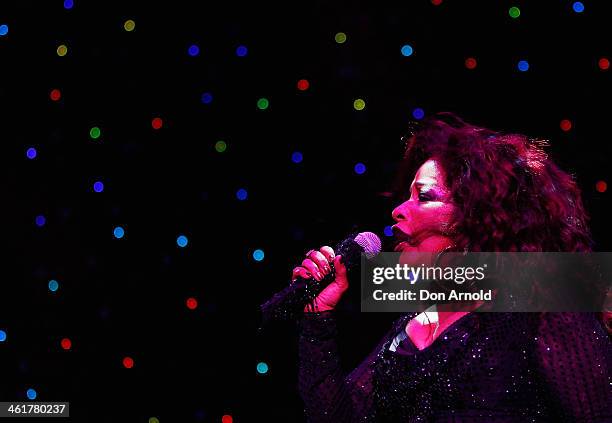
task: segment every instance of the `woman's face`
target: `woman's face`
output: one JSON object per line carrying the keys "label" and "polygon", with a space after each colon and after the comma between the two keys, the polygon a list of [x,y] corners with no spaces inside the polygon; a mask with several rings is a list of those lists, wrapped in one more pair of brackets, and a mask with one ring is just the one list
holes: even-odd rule
{"label": "woman's face", "polygon": [[437,253],[452,245],[452,241],[448,234],[452,223],[455,207],[451,202],[451,195],[445,183],[445,175],[440,163],[433,158],[423,163],[416,173],[415,177],[410,187],[410,198],[392,211],[393,219],[397,222],[393,227],[393,231],[399,243],[394,251],[407,253],[418,252],[424,252]]}

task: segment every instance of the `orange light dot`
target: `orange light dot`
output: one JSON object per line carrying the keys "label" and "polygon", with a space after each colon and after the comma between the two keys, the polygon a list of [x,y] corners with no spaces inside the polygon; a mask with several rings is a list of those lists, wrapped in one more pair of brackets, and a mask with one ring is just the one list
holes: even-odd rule
{"label": "orange light dot", "polygon": [[565,131],[566,132],[572,129],[572,123],[570,120],[564,119],[562,121],[561,119],[560,126],[561,130]]}
{"label": "orange light dot", "polygon": [[125,357],[123,360],[123,366],[128,369],[133,367],[134,363],[134,360],[130,357]]}
{"label": "orange light dot", "polygon": [[442,2],[442,0],[431,0],[431,3],[436,6],[440,5]]}
{"label": "orange light dot", "polygon": [[603,193],[607,191],[607,184],[605,181],[601,180],[596,183],[595,187],[598,192]]}
{"label": "orange light dot", "polygon": [[309,81],[305,79],[302,79],[298,81],[297,86],[298,90],[303,91],[307,90],[309,87]]}
{"label": "orange light dot", "polygon": [[61,93],[59,89],[53,89],[50,93],[50,99],[53,101],[58,101],[61,97]]}
{"label": "orange light dot", "polygon": [[476,68],[477,66],[477,62],[475,58],[471,57],[470,57],[465,60],[465,64],[466,68],[471,70]]}
{"label": "orange light dot", "polygon": [[61,347],[65,350],[69,350],[71,347],[71,340],[68,338],[63,338],[61,341]]}
{"label": "orange light dot", "polygon": [[153,128],[153,129],[157,130],[163,127],[163,121],[161,118],[157,117],[153,119],[151,124]]}
{"label": "orange light dot", "polygon": [[610,60],[604,57],[602,58],[600,58],[598,64],[600,69],[603,70],[608,70],[610,66]]}
{"label": "orange light dot", "polygon": [[197,308],[198,304],[197,300],[195,298],[191,297],[187,299],[186,304],[189,309],[193,310]]}
{"label": "orange light dot", "polygon": [[221,421],[222,419],[222,423],[232,423],[233,421],[233,419],[231,415],[223,415]]}

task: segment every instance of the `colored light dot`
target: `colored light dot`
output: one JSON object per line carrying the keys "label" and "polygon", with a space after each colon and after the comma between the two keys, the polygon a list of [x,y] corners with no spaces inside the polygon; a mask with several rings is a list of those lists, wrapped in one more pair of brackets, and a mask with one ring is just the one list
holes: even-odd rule
{"label": "colored light dot", "polygon": [[192,310],[196,309],[198,305],[198,303],[196,299],[192,297],[191,297],[186,300],[186,304],[189,309]]}
{"label": "colored light dot", "polygon": [[221,421],[222,419],[222,423],[233,423],[233,419],[231,415],[223,415]]}
{"label": "colored light dot", "polygon": [[386,226],[384,229],[384,235],[388,237],[394,236],[393,235],[392,226]]}
{"label": "colored light dot", "polygon": [[309,81],[305,79],[301,79],[297,82],[297,86],[298,90],[303,91],[307,90],[309,87]]}
{"label": "colored light dot", "polygon": [[8,25],[4,24],[0,25],[0,36],[4,36],[8,33],[9,29]]}
{"label": "colored light dot", "polygon": [[581,2],[578,1],[573,3],[573,10],[577,13],[582,13],[584,10],[584,4]]}
{"label": "colored light dot", "polygon": [[63,338],[61,341],[61,346],[64,350],[68,350],[71,348],[72,344],[70,339],[68,338]]}
{"label": "colored light dot", "polygon": [[610,62],[609,59],[605,58],[601,58],[598,62],[598,65],[601,70],[608,70],[610,66]]}
{"label": "colored light dot", "polygon": [[68,47],[65,45],[63,44],[57,47],[57,55],[61,57],[65,56],[66,55],[68,51]]}
{"label": "colored light dot", "polygon": [[59,89],[53,89],[50,93],[50,99],[53,101],[58,101],[61,97],[61,93]]}
{"label": "colored light dot", "polygon": [[247,199],[248,197],[248,193],[246,189],[240,189],[236,192],[236,196],[238,200],[243,201]]}
{"label": "colored light dot", "polygon": [[148,423],[158,423],[160,422],[158,418],[154,417],[150,417],[152,418],[149,418]]}
{"label": "colored light dot", "polygon": [[431,3],[436,6],[440,6],[438,5],[442,4],[442,0],[431,0]]}
{"label": "colored light dot", "polygon": [[209,104],[212,102],[213,98],[212,94],[207,92],[205,93],[203,93],[201,97],[201,102],[204,104]]}
{"label": "colored light dot", "polygon": [[4,330],[0,330],[0,342],[2,342],[6,341],[7,337],[7,335],[5,331]]}
{"label": "colored light dot", "polygon": [[422,119],[424,117],[425,113],[423,109],[421,108],[415,108],[412,113],[413,117],[418,120]]}
{"label": "colored light dot", "polygon": [[50,280],[48,283],[48,287],[50,291],[55,292],[57,291],[59,287],[59,283],[55,280]]}
{"label": "colored light dot", "polygon": [[560,127],[563,131],[567,132],[568,131],[572,128],[572,123],[570,120],[564,119],[560,121]]}
{"label": "colored light dot", "polygon": [[365,173],[366,169],[366,168],[365,164],[361,163],[357,163],[354,167],[354,171],[359,175]]}
{"label": "colored light dot", "polygon": [[269,103],[268,99],[264,98],[260,98],[257,102],[257,106],[260,110],[264,110],[268,108],[269,107]]}
{"label": "colored light dot", "polygon": [[28,399],[33,400],[37,397],[37,393],[35,389],[29,388],[26,393]]}
{"label": "colored light dot", "polygon": [[124,229],[120,226],[114,228],[113,233],[115,238],[120,239],[124,237],[125,233]]}
{"label": "colored light dot", "polygon": [[35,222],[38,227],[40,227],[44,226],[46,222],[46,218],[42,215],[39,215],[35,217]]}
{"label": "colored light dot", "polygon": [[94,183],[93,186],[94,191],[97,193],[103,192],[104,188],[104,184],[100,181],[98,181]]}
{"label": "colored light dot", "polygon": [[253,253],[252,255],[254,260],[259,262],[263,260],[265,255],[263,250],[259,249],[256,249]]}
{"label": "colored light dot", "polygon": [[353,105],[354,109],[360,111],[364,109],[365,107],[365,101],[362,99],[355,99]]}
{"label": "colored light dot", "polygon": [[303,155],[301,152],[297,151],[292,154],[292,161],[297,164],[297,163],[301,163],[303,160]]}
{"label": "colored light dot", "polygon": [[134,20],[130,20],[132,19],[125,21],[124,25],[124,29],[129,32],[133,31],[135,28],[135,24]]}
{"label": "colored light dot", "polygon": [[153,118],[151,122],[151,125],[153,129],[157,130],[161,129],[163,125],[163,121],[161,118],[157,117],[155,118]]}
{"label": "colored light dot", "polygon": [[179,247],[183,248],[187,246],[188,242],[189,242],[187,237],[183,235],[179,235],[181,236],[178,236],[176,242]]}
{"label": "colored light dot", "polygon": [[476,68],[477,66],[477,62],[475,58],[470,57],[465,60],[465,67],[468,69],[472,70]]}
{"label": "colored light dot", "polygon": [[520,71],[524,72],[528,70],[529,68],[529,64],[526,60],[522,60],[520,61],[519,61],[517,66]]}
{"label": "colored light dot", "polygon": [[347,39],[347,35],[346,34],[342,32],[337,32],[339,33],[336,33],[334,38],[336,43],[341,44],[345,43]]}
{"label": "colored light dot", "polygon": [[101,135],[101,131],[99,127],[92,127],[90,130],[90,137],[93,139],[98,139]]}
{"label": "colored light dot", "polygon": [[195,45],[191,45],[188,49],[188,54],[193,57],[197,56],[198,55],[200,51],[199,46]]}
{"label": "colored light dot", "polygon": [[225,152],[227,148],[227,144],[224,141],[220,140],[222,141],[217,141],[215,144],[215,150],[220,153]]}
{"label": "colored light dot", "polygon": [[247,47],[240,45],[242,46],[238,46],[236,50],[236,55],[239,57],[243,57],[247,55],[248,51]]}
{"label": "colored light dot", "polygon": [[413,48],[409,45],[407,44],[401,47],[401,54],[406,57],[408,57],[412,55],[413,53]]}
{"label": "colored light dot", "polygon": [[31,147],[27,149],[26,154],[27,158],[31,160],[37,157],[37,151],[35,148]]}
{"label": "colored light dot", "polygon": [[518,7],[514,6],[509,9],[509,13],[508,11],[510,17],[515,19],[519,17],[520,15],[520,10]]}
{"label": "colored light dot", "polygon": [[124,367],[129,369],[133,367],[134,365],[134,360],[130,357],[124,357],[122,361]]}
{"label": "colored light dot", "polygon": [[68,10],[73,8],[74,4],[73,0],[64,0],[64,8]]}
{"label": "colored light dot", "polygon": [[259,362],[256,367],[258,373],[261,374],[265,374],[268,372],[269,368],[266,362]]}
{"label": "colored light dot", "polygon": [[598,181],[595,186],[597,191],[600,193],[603,193],[607,191],[607,184],[605,181],[601,180],[602,181]]}

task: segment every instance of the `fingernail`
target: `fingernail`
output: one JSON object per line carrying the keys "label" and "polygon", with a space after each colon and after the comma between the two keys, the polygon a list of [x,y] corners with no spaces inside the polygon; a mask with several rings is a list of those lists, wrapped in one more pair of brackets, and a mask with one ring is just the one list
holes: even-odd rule
{"label": "fingernail", "polygon": [[319,278],[319,279],[323,279],[323,275],[319,272],[317,272],[317,274]]}

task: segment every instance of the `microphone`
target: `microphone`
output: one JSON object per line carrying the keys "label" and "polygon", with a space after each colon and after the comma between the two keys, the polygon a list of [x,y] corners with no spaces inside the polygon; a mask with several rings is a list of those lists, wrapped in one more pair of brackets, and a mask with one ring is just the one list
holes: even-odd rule
{"label": "microphone", "polygon": [[[321,291],[335,279],[335,271],[331,263],[332,271],[320,281],[313,278],[306,279],[299,277],[284,289],[277,293],[260,307],[262,318],[262,327],[272,320],[288,320],[301,315],[306,305],[312,302]],[[342,255],[342,262],[349,270],[360,264],[361,254],[365,254],[366,258],[370,259],[381,251],[381,240],[377,235],[371,232],[363,232],[356,234],[352,234],[338,244],[334,251],[338,255]]]}

